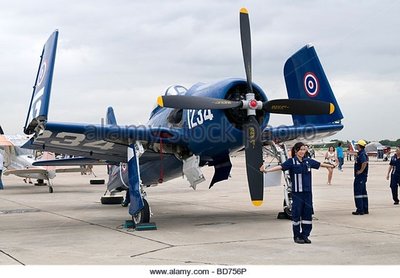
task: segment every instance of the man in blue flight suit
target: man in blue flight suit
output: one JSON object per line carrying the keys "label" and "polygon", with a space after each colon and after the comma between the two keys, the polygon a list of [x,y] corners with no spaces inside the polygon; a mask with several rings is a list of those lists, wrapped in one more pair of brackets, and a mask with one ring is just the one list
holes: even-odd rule
{"label": "man in blue flight suit", "polygon": [[387,180],[389,180],[389,175],[391,176],[390,181],[390,186],[394,203],[394,205],[398,205],[399,204],[398,191],[398,186],[400,186],[400,146],[397,146],[396,151],[396,153],[391,159],[387,174]]}
{"label": "man in blue flight suit", "polygon": [[368,175],[368,157],[365,151],[365,147],[367,143],[363,140],[359,140],[357,143],[357,147],[358,151],[354,166],[354,185],[353,183],[354,191],[354,197],[355,201],[356,211],[352,212],[353,215],[360,215],[369,214],[368,207],[368,197],[366,188],[366,184]]}
{"label": "man in blue flight suit", "polygon": [[303,143],[299,142],[292,147],[292,157],[280,165],[266,169],[264,165],[261,165],[260,170],[265,173],[272,172],[280,170],[284,171],[289,170],[290,179],[292,184],[292,191],[291,191],[293,203],[292,204],[292,225],[294,237],[294,242],[301,244],[306,243],[308,244],[312,242],[308,238],[312,229],[312,215],[313,211],[312,200],[312,180],[311,169],[319,169],[319,167],[334,168],[333,165],[326,163],[321,163],[313,159],[305,157],[307,150],[306,146]]}

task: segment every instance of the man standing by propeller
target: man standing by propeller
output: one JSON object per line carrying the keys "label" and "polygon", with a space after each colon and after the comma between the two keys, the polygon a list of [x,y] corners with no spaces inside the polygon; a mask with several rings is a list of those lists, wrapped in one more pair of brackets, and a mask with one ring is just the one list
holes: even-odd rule
{"label": "man standing by propeller", "polygon": [[292,185],[292,220],[294,239],[294,243],[305,244],[303,243],[310,244],[311,240],[308,238],[312,229],[312,214],[313,210],[312,203],[312,180],[311,169],[319,169],[320,167],[333,168],[333,165],[326,163],[321,163],[313,159],[305,157],[306,147],[301,141],[293,145],[291,158],[280,165],[270,168],[266,168],[262,164],[259,170],[265,173],[282,170],[283,171],[289,170],[289,173]]}

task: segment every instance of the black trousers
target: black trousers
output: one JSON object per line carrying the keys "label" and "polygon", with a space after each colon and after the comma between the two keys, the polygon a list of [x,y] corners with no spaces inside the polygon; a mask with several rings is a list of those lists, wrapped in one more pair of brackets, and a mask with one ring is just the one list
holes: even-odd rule
{"label": "black trousers", "polygon": [[398,195],[398,188],[400,185],[400,176],[397,176],[392,174],[391,176],[390,185],[391,190],[392,194],[393,201],[395,202],[399,202]]}

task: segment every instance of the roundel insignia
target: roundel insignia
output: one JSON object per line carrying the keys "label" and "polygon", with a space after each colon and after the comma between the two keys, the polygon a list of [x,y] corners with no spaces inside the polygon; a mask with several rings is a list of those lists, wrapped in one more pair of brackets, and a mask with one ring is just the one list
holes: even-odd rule
{"label": "roundel insignia", "polygon": [[42,82],[43,81],[46,74],[47,65],[45,60],[42,64],[39,71],[38,76],[37,86],[39,86]]}
{"label": "roundel insignia", "polygon": [[307,72],[304,76],[304,81],[303,79],[304,84],[304,88],[307,94],[311,97],[315,97],[318,95],[319,91],[319,82],[315,74],[311,72]]}

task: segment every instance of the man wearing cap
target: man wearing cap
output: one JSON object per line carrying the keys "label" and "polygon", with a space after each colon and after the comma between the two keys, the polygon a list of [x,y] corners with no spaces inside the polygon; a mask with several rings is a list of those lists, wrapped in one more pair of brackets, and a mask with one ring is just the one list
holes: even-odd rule
{"label": "man wearing cap", "polygon": [[356,211],[351,213],[354,215],[361,215],[368,214],[368,197],[366,188],[366,184],[368,175],[368,157],[365,151],[365,147],[367,143],[363,140],[359,140],[357,143],[357,147],[358,151],[354,166],[354,194],[356,209]]}

